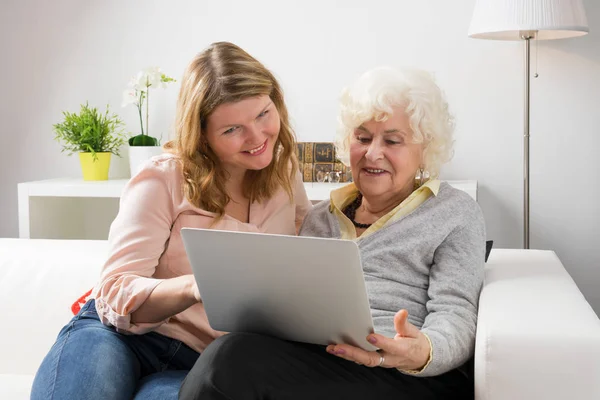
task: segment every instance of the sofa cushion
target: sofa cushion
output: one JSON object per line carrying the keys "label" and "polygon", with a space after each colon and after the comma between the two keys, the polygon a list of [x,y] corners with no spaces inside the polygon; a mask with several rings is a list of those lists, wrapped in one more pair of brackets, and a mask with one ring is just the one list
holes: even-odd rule
{"label": "sofa cushion", "polygon": [[30,392],[34,377],[34,375],[0,374],[0,399],[15,400],[25,400],[30,398]]}
{"label": "sofa cushion", "polygon": [[93,286],[97,281],[107,250],[107,241],[72,240],[0,239],[0,314],[3,328],[0,334],[3,343],[10,345],[3,346],[0,362],[0,375],[11,374],[18,376],[35,374],[40,363],[50,348],[60,330],[72,317],[71,306],[73,302]]}

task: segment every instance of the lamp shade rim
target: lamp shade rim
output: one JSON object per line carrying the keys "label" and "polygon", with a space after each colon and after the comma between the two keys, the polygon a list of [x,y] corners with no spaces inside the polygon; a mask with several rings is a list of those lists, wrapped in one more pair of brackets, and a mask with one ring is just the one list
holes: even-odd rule
{"label": "lamp shade rim", "polygon": [[535,32],[535,40],[545,40],[571,38],[585,35],[589,32],[588,23],[584,7],[583,0],[475,0],[475,5],[468,32],[468,36],[474,38],[502,40],[521,40],[523,31]]}
{"label": "lamp shade rim", "polygon": [[472,38],[479,39],[504,40],[521,40],[521,32],[527,31],[531,32],[532,31],[536,32],[536,39],[541,40],[545,40],[562,39],[583,36],[589,33],[589,28],[586,26],[573,26],[547,27],[539,26],[535,27],[529,26],[512,26],[508,27],[480,29],[472,29],[468,32],[468,36]]}

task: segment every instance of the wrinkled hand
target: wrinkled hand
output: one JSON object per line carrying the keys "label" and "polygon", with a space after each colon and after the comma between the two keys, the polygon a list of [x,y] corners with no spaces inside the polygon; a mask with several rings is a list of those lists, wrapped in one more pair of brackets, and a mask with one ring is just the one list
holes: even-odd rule
{"label": "wrinkled hand", "polygon": [[381,367],[390,368],[397,368],[405,370],[418,370],[425,366],[429,358],[430,350],[431,350],[429,341],[423,333],[415,326],[408,322],[408,312],[405,310],[401,310],[394,316],[394,326],[397,333],[393,339],[374,333],[366,337],[368,341],[381,350],[377,351],[366,351],[360,348],[345,344],[327,345],[327,351],[332,354],[350,361],[370,367],[375,367],[380,366],[381,356],[385,357]]}

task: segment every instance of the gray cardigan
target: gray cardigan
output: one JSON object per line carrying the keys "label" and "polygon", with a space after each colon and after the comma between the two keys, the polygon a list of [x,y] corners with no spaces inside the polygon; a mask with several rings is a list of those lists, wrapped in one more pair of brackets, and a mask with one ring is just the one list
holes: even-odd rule
{"label": "gray cardigan", "polygon": [[[393,319],[396,312],[405,308],[409,314],[409,320],[431,339],[433,355],[430,364],[417,376],[435,376],[461,366],[473,355],[479,294],[483,282],[485,249],[485,223],[480,207],[469,195],[442,182],[438,194],[433,195],[409,214],[366,237],[356,239],[360,251],[365,279],[375,331],[389,337],[395,337]],[[341,238],[340,227],[337,218],[330,210],[330,201],[322,201],[305,218],[299,234],[305,236]]]}

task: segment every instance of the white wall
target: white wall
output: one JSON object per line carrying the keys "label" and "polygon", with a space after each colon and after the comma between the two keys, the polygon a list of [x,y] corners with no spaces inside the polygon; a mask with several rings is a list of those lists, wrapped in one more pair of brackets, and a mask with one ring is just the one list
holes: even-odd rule
{"label": "white wall", "polygon": [[[272,69],[282,82],[299,140],[333,140],[338,96],[342,87],[368,68],[384,64],[413,65],[434,71],[446,92],[457,119],[456,156],[443,172],[443,179],[478,179],[480,186],[480,202],[486,217],[489,238],[494,240],[496,247],[520,247],[522,243],[522,163],[523,43],[470,40],[467,33],[474,1],[423,0],[319,1],[119,1],[85,2],[72,0],[34,1],[4,0],[0,12],[0,75],[2,80],[0,102],[0,236],[17,237],[17,182],[80,174],[78,160],[60,153],[60,145],[53,140],[52,125],[61,119],[61,110],[76,111],[85,100],[100,107],[109,102],[134,131],[138,125],[135,108],[120,108],[121,94],[130,76],[145,66],[157,65],[178,79],[192,56],[214,41],[225,40],[236,42]],[[531,203],[532,247],[555,250],[598,313],[600,301],[600,253],[596,250],[600,236],[599,186],[600,162],[596,154],[600,148],[600,5],[597,1],[584,0],[592,33],[582,38],[539,43],[538,78],[532,82],[532,104]],[[151,108],[151,133],[169,135],[178,85],[161,92],[153,92]],[[127,161],[116,158],[111,168],[111,177],[127,177]]]}

